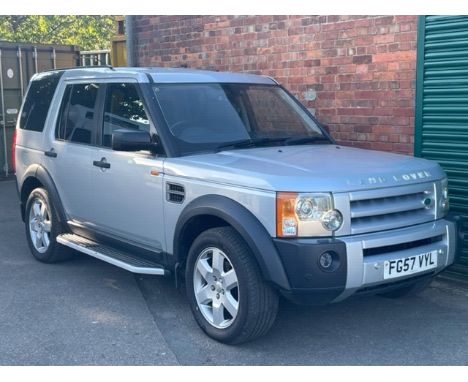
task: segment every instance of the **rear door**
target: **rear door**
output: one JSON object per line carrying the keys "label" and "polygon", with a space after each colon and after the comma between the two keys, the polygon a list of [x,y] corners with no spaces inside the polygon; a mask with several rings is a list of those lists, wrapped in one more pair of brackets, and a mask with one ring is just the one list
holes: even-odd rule
{"label": "rear door", "polygon": [[54,135],[51,139],[52,143],[48,149],[49,154],[45,157],[46,167],[51,174],[56,185],[64,207],[69,219],[80,221],[89,221],[93,215],[89,205],[89,200],[93,197],[90,179],[92,168],[92,160],[98,150],[97,144],[98,124],[103,94],[103,85],[90,82],[66,84],[57,118]]}

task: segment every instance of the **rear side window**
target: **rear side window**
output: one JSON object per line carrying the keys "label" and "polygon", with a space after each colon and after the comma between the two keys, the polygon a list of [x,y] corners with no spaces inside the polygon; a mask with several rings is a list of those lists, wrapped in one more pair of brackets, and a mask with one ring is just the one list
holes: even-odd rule
{"label": "rear side window", "polygon": [[97,127],[97,116],[96,109],[99,89],[101,85],[93,83],[81,84],[68,85],[64,94],[57,124],[55,137],[59,139],[77,143],[90,144],[95,142]]}
{"label": "rear side window", "polygon": [[47,117],[50,105],[59,81],[63,73],[64,72],[48,72],[40,75],[33,81],[31,82],[20,118],[20,128],[23,129],[39,132],[43,131],[45,122]]}

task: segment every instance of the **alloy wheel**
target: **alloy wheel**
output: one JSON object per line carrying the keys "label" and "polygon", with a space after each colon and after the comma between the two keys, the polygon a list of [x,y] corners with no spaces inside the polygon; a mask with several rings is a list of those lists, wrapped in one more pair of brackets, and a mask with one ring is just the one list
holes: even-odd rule
{"label": "alloy wheel", "polygon": [[220,248],[211,247],[203,250],[198,257],[195,263],[193,280],[194,286],[195,296],[199,310],[207,321],[213,326],[219,329],[224,329],[232,325],[238,313],[239,307],[239,291],[238,278],[234,268],[227,255]]}
{"label": "alloy wheel", "polygon": [[52,225],[51,221],[50,212],[47,206],[43,200],[39,198],[34,198],[30,211],[29,218],[29,232],[33,246],[40,253],[45,253],[49,247],[50,243],[50,237]]}

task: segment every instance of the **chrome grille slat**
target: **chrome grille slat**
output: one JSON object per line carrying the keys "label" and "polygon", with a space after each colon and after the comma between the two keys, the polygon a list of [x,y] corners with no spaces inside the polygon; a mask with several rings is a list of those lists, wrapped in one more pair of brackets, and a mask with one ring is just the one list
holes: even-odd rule
{"label": "chrome grille slat", "polygon": [[[436,200],[434,183],[422,183],[422,184],[365,191],[353,192],[349,193],[350,202],[351,234],[359,234],[386,230],[404,227],[431,221],[435,219],[435,205]],[[429,207],[424,204],[424,198],[432,198],[432,203]]]}
{"label": "chrome grille slat", "polygon": [[353,205],[351,213],[351,218],[356,218],[369,216],[382,215],[413,210],[426,209],[422,201],[425,195],[424,193],[416,193],[418,194],[402,195],[395,197],[390,197],[375,199],[363,202],[359,201],[353,202]]}
{"label": "chrome grille slat", "polygon": [[349,195],[351,201],[367,200],[395,196],[413,194],[426,191],[427,190],[431,192],[433,191],[433,183],[423,183],[421,184],[409,185],[405,186],[388,188],[383,188],[365,191],[350,192]]}
{"label": "chrome grille slat", "polygon": [[[423,223],[432,220],[433,215],[432,215],[426,211],[416,212],[412,211],[408,211],[397,214],[389,215],[380,215],[360,220],[354,221],[352,223],[352,230],[353,234],[359,234],[368,232],[373,231],[373,232],[378,231],[392,229],[400,227]],[[398,218],[401,223],[395,223]]]}

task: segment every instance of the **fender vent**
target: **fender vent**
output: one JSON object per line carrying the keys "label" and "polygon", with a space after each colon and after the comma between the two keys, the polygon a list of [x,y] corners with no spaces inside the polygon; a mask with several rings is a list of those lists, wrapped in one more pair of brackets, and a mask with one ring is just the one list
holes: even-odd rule
{"label": "fender vent", "polygon": [[166,197],[167,201],[175,203],[181,203],[184,201],[185,197],[185,190],[183,186],[178,184],[170,183],[166,183]]}

